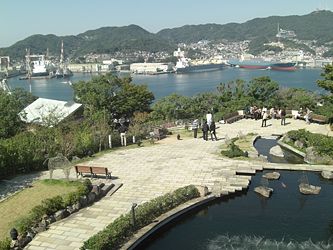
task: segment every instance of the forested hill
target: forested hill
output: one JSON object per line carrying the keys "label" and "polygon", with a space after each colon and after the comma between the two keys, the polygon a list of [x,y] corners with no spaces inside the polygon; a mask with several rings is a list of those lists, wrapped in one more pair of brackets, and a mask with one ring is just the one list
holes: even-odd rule
{"label": "forested hill", "polygon": [[333,12],[329,11],[316,11],[307,15],[299,16],[273,16],[265,18],[257,18],[241,24],[235,23],[231,23],[223,25],[219,24],[186,25],[182,27],[162,30],[155,34],[151,33],[144,29],[136,25],[132,25],[121,27],[105,27],[94,30],[87,31],[75,36],[37,35],[33,35],[16,43],[9,47],[0,49],[0,55],[8,55],[15,59],[23,58],[26,53],[26,48],[30,48],[31,53],[41,53],[45,54],[48,47],[51,55],[59,55],[60,52],[61,40],[64,40],[66,57],[71,56],[80,56],[89,53],[110,53],[118,51],[137,51],[141,50],[153,52],[160,51],[166,51],[170,52],[177,48],[177,43],[182,42],[196,42],[202,40],[212,40],[210,41],[225,39],[234,41],[262,39],[269,40],[273,40],[277,32],[278,23],[282,29],[295,31],[298,39],[303,40],[316,40],[320,43],[333,41]]}
{"label": "forested hill", "polygon": [[159,37],[155,34],[151,33],[136,25],[128,25],[130,26],[118,27],[105,27],[94,30],[90,30],[75,36],[38,35],[33,35],[16,43],[9,47],[0,49],[0,55],[8,55],[14,58],[23,58],[26,53],[26,48],[30,48],[31,54],[36,54],[40,53],[45,54],[48,48],[50,54],[59,55],[60,53],[61,41],[64,41],[66,56],[78,56],[90,53],[110,53],[118,51],[135,51],[142,50],[154,52],[159,51],[171,51],[175,49],[176,45],[164,39]]}
{"label": "forested hill", "polygon": [[224,25],[216,24],[192,25],[186,25],[178,28],[168,29],[164,29],[158,32],[157,35],[164,39],[168,39],[175,42],[195,42],[201,40],[217,40],[224,39],[237,41],[246,40],[251,40],[260,37],[265,37],[269,39],[273,39],[277,32],[278,23],[282,29],[295,31],[299,40],[317,40],[322,43],[326,42],[333,41],[333,12],[329,11],[316,11],[309,14],[301,16],[273,16],[265,18],[256,18],[241,24],[235,23],[229,23]]}

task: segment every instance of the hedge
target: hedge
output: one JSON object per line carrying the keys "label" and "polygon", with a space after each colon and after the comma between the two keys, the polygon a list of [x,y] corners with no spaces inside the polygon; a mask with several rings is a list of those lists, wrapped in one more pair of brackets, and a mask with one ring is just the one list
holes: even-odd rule
{"label": "hedge", "polygon": [[104,229],[86,241],[84,243],[82,250],[87,249],[118,249],[123,244],[138,230],[152,223],[156,218],[170,210],[192,199],[200,196],[199,192],[195,186],[191,185],[175,190],[175,191],[156,198],[139,206],[135,210],[135,229],[133,226],[131,220],[131,214],[130,212],[124,215],[122,215],[115,220]]}

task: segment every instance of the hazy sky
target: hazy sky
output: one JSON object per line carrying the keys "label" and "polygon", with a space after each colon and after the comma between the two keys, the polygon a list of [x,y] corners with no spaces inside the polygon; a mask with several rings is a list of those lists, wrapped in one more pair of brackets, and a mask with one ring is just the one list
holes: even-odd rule
{"label": "hazy sky", "polygon": [[151,32],[156,32],[164,28],[179,27],[188,24],[197,24],[214,23],[223,24],[231,22],[243,22],[256,17],[265,17],[273,15],[302,15],[307,14],[319,8],[333,10],[333,0],[327,0],[207,0],[0,0],[0,47],[5,47],[34,34],[76,35],[88,30],[108,26],[123,26],[131,24],[136,24]]}

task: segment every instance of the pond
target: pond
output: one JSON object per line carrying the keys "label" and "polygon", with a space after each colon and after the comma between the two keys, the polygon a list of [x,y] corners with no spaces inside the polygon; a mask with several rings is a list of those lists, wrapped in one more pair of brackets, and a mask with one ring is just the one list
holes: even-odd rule
{"label": "pond", "polygon": [[333,182],[322,179],[320,174],[312,173],[307,174],[310,183],[322,187],[321,193],[316,196],[310,196],[302,195],[298,190],[298,181],[303,172],[280,171],[282,177],[278,180],[269,182],[269,186],[275,190],[269,199],[264,198],[253,191],[254,187],[260,185],[261,177],[263,173],[257,173],[252,179],[251,184],[247,190],[227,198],[222,198],[210,205],[185,216],[170,224],[148,239],[136,249],[156,249],[160,250],[169,249],[250,249],[333,249]]}
{"label": "pond", "polygon": [[284,163],[299,164],[304,163],[303,158],[285,149],[281,149],[283,150],[284,157],[280,157],[270,154],[270,149],[273,147],[278,145],[277,142],[278,137],[274,138],[259,138],[255,141],[254,146],[258,152],[260,154],[267,157],[267,161],[273,163]]}

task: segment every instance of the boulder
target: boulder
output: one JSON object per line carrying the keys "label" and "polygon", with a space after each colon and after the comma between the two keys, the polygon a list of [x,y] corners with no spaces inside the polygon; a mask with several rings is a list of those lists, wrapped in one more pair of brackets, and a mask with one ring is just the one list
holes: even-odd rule
{"label": "boulder", "polygon": [[73,207],[76,211],[80,210],[81,206],[80,202],[78,202],[74,204]]}
{"label": "boulder", "polygon": [[276,180],[280,178],[280,173],[276,172],[268,172],[270,173],[266,173],[261,177],[263,177],[270,180]]}
{"label": "boulder", "polygon": [[64,211],[66,210],[63,209],[58,211],[54,214],[54,216],[56,220],[57,221],[58,221],[64,218],[65,216],[64,215]]}
{"label": "boulder", "polygon": [[269,152],[271,155],[279,157],[284,157],[284,154],[280,146],[279,145],[275,145],[277,146],[272,147]]}
{"label": "boulder", "polygon": [[271,194],[273,191],[273,189],[268,187],[262,186],[257,186],[259,187],[255,187],[254,191],[259,194],[267,198],[269,198]]}
{"label": "boulder", "polygon": [[101,190],[100,186],[96,185],[93,185],[93,187],[91,191],[91,192],[96,194],[96,195],[98,198],[101,194]]}
{"label": "boulder", "polygon": [[90,204],[94,203],[94,202],[97,197],[95,193],[94,192],[90,192],[87,197],[87,201],[89,205]]}
{"label": "boulder", "polygon": [[301,141],[298,140],[294,142],[294,145],[298,148],[303,148],[304,147],[304,143]]}
{"label": "boulder", "polygon": [[326,179],[333,179],[333,172],[331,171],[322,171],[321,174],[322,177]]}
{"label": "boulder", "polygon": [[304,161],[310,164],[325,164],[325,165],[329,164],[333,164],[333,159],[330,157],[326,155],[321,155],[315,151],[314,147],[308,147],[306,150],[306,154],[304,158]]}
{"label": "boulder", "polygon": [[198,190],[200,194],[200,198],[201,197],[207,196],[209,192],[208,191],[208,187],[206,186],[196,186],[196,187]]}
{"label": "boulder", "polygon": [[80,206],[81,208],[87,206],[88,204],[88,200],[86,195],[82,196],[81,196],[79,200]]}
{"label": "boulder", "polygon": [[291,138],[290,138],[287,136],[283,138],[283,142],[288,143],[292,141]]}

